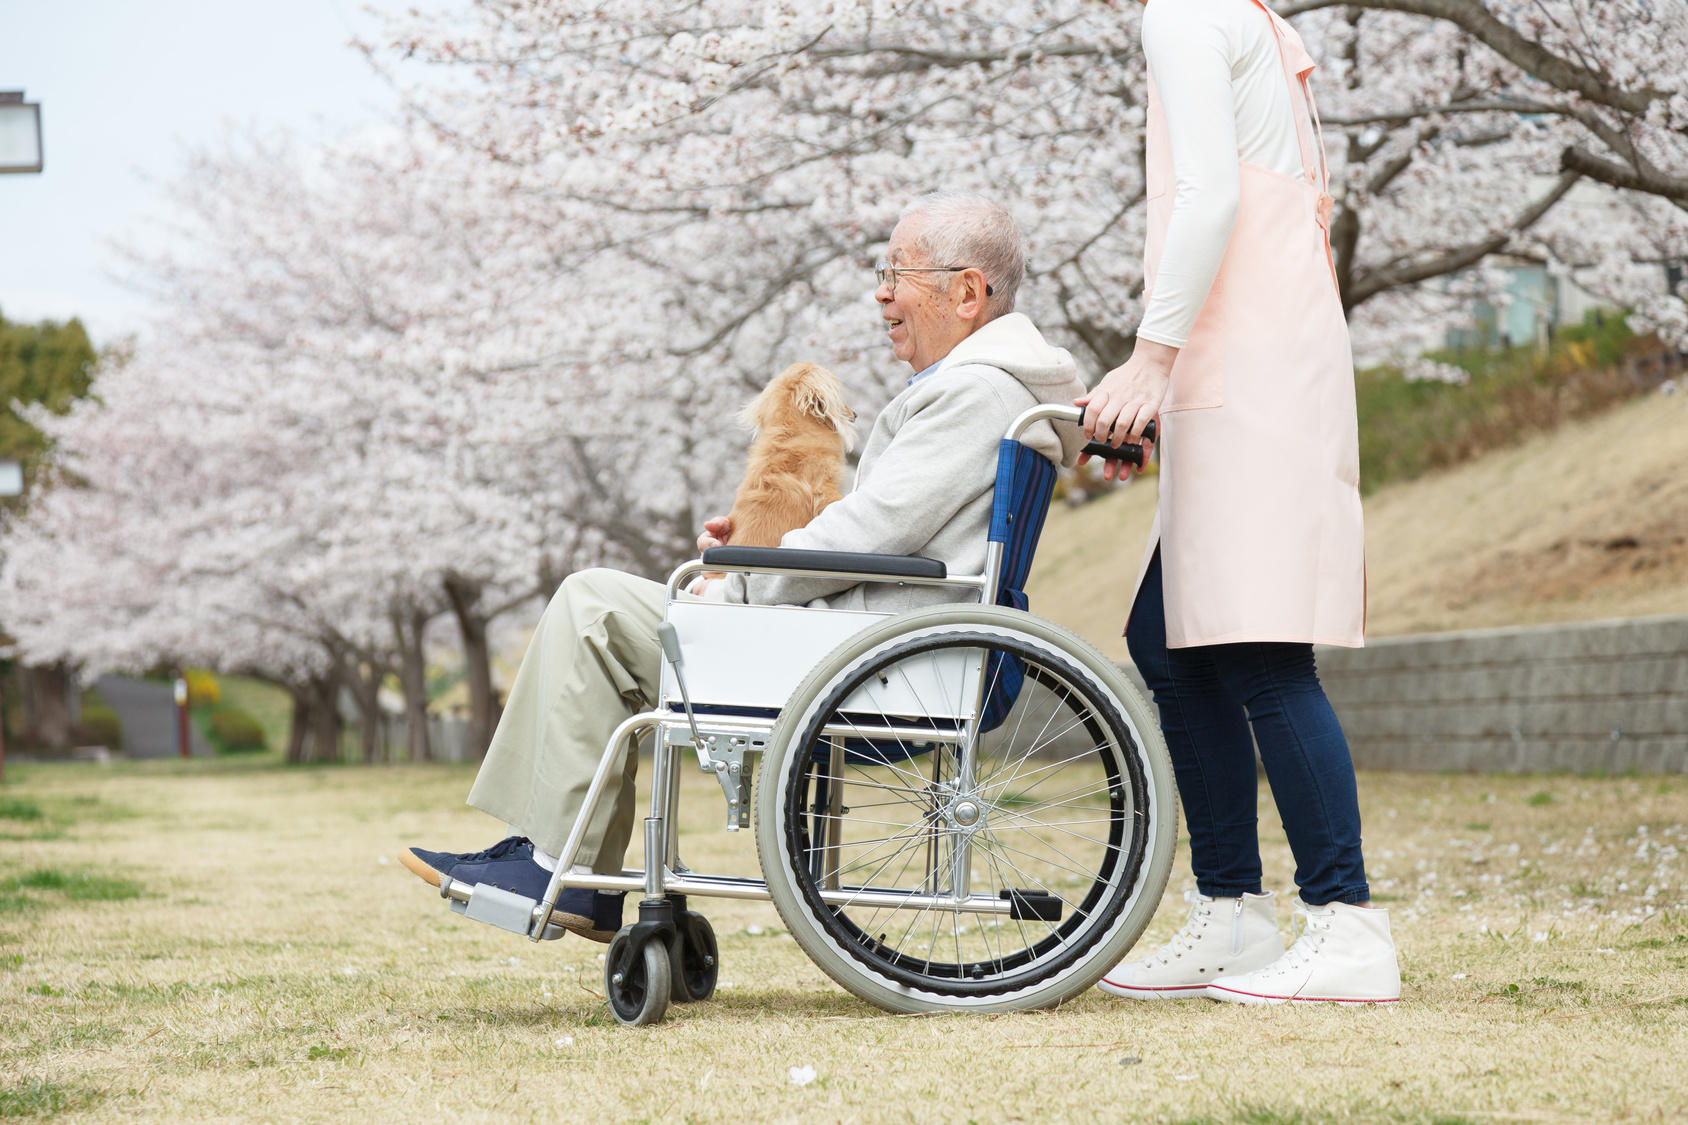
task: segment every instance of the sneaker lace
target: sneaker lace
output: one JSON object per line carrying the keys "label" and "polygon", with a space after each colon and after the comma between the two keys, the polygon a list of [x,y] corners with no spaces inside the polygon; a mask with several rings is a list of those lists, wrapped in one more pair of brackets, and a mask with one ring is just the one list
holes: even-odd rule
{"label": "sneaker lace", "polygon": [[1191,909],[1184,925],[1171,939],[1146,960],[1166,964],[1188,952],[1195,950],[1199,933],[1205,928],[1213,905],[1213,900],[1204,898],[1195,890],[1186,890],[1184,896]]}
{"label": "sneaker lace", "polygon": [[481,862],[503,858],[518,850],[525,845],[531,845],[527,837],[511,836],[480,852],[461,855],[458,860],[459,863]]}
{"label": "sneaker lace", "polygon": [[1312,914],[1303,902],[1297,901],[1292,907],[1292,932],[1296,935],[1293,942],[1273,968],[1293,969],[1309,960],[1323,944],[1331,925],[1330,917]]}

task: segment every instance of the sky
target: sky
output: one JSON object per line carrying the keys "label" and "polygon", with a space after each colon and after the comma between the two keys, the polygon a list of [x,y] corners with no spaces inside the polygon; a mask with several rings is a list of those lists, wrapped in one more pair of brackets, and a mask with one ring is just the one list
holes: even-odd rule
{"label": "sky", "polygon": [[[215,145],[228,127],[287,128],[308,139],[379,123],[395,109],[396,97],[347,41],[379,28],[362,0],[0,0],[0,90],[20,90],[42,109],[44,172],[0,176],[0,314],[15,322],[81,317],[98,347],[143,330],[157,312],[113,277],[122,267],[108,245],[114,239],[147,240],[146,216],[162,208],[159,183],[181,173],[187,149]],[[416,0],[378,0],[374,7],[398,13]]]}

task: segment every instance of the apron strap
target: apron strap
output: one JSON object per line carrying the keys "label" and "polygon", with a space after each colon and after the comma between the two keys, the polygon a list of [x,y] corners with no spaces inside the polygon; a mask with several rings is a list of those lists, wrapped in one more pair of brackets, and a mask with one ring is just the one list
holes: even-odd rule
{"label": "apron strap", "polygon": [[[1312,69],[1311,63],[1304,69],[1291,66],[1285,50],[1285,28],[1280,17],[1261,0],[1252,0],[1270,20],[1287,86],[1291,94],[1291,107],[1305,179],[1324,191],[1328,191],[1329,178],[1321,123],[1308,79]],[[1309,117],[1317,131],[1316,138],[1308,125]]]}
{"label": "apron strap", "polygon": [[[1261,0],[1252,0],[1267,16],[1272,26],[1287,85],[1291,94],[1291,107],[1306,181],[1319,190],[1318,218],[1334,288],[1340,293],[1340,282],[1336,273],[1329,231],[1334,203],[1329,193],[1329,175],[1321,122],[1308,79],[1314,66],[1303,45],[1298,51],[1306,61],[1305,67],[1291,65],[1286,50],[1286,34],[1294,34],[1293,30]],[[1309,116],[1317,139],[1307,126]],[[1299,96],[1300,107],[1294,104]]]}

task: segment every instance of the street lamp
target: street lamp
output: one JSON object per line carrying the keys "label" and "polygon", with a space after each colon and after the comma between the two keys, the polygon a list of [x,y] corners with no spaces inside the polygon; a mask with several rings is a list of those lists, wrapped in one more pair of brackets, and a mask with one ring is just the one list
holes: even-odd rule
{"label": "street lamp", "polygon": [[43,155],[40,104],[24,102],[24,91],[0,91],[0,173],[40,173],[43,168]]}
{"label": "street lamp", "polygon": [[[21,466],[16,460],[0,460],[0,498],[20,495],[23,490],[23,482]],[[4,737],[3,700],[0,700],[0,782],[4,781]]]}
{"label": "street lamp", "polygon": [[[0,91],[0,173],[40,173],[43,168],[42,140],[39,103],[25,103],[23,91]],[[0,496],[15,496],[21,493],[23,485],[21,467],[15,460],[0,460]],[[3,704],[0,704],[0,783],[4,778]]]}

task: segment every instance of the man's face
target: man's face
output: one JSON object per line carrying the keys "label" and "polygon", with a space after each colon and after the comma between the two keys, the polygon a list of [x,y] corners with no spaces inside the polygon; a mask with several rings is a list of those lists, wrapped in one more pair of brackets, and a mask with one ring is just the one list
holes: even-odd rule
{"label": "man's face", "polygon": [[[957,294],[944,292],[944,286],[953,273],[899,273],[894,291],[888,280],[875,291],[896,357],[918,373],[947,355],[974,327],[957,316]],[[916,244],[925,219],[916,213],[902,220],[892,233],[886,257],[891,266],[931,266]]]}

